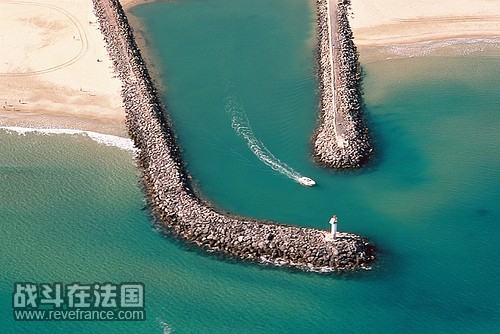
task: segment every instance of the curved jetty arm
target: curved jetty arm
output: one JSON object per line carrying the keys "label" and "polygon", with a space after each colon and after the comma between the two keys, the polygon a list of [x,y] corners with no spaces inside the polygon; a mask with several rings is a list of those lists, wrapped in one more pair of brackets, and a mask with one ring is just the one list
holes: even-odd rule
{"label": "curved jetty arm", "polygon": [[334,240],[327,240],[328,232],[320,230],[265,222],[235,217],[218,212],[205,204],[195,196],[189,185],[187,174],[180,159],[179,150],[170,123],[165,119],[161,104],[133,36],[126,17],[118,1],[114,0],[93,0],[97,17],[116,71],[123,83],[122,93],[130,136],[139,150],[137,161],[142,171],[142,175],[148,198],[156,215],[167,228],[190,243],[198,246],[210,252],[223,253],[235,258],[270,263],[314,271],[329,271],[365,268],[374,260],[373,249],[366,240],[354,234],[338,233]]}
{"label": "curved jetty arm", "polygon": [[348,20],[348,7],[351,0],[317,0],[317,14],[319,42],[318,70],[321,92],[319,124],[313,139],[313,156],[318,163],[325,166],[338,169],[359,167],[367,161],[372,151],[368,136],[368,131],[364,124],[361,111],[360,70],[356,47],[352,40],[353,36]]}

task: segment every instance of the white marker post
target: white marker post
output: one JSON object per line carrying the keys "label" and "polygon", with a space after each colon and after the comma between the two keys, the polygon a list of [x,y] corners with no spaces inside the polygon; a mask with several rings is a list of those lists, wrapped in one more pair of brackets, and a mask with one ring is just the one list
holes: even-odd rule
{"label": "white marker post", "polygon": [[331,237],[333,240],[336,236],[337,230],[337,224],[338,220],[336,215],[333,215],[329,222],[331,225]]}

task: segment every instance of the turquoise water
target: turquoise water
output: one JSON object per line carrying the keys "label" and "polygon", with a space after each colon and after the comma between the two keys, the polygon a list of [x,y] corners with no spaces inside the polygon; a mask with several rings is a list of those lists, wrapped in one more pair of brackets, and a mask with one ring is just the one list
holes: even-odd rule
{"label": "turquoise water", "polygon": [[[500,57],[480,55],[399,59],[374,62],[363,58],[365,103],[377,148],[373,164],[361,171],[339,174],[321,169],[311,163],[309,138],[314,127],[317,98],[314,72],[313,29],[314,16],[307,0],[239,1],[216,0],[161,3],[136,8],[133,13],[145,19],[150,43],[155,46],[166,88],[165,99],[171,111],[189,169],[199,190],[219,207],[238,213],[299,225],[326,228],[331,213],[339,214],[339,228],[369,237],[379,246],[382,255],[372,271],[340,276],[325,276],[268,269],[255,265],[227,262],[186,249],[155,231],[146,210],[131,152],[98,144],[82,136],[13,135],[0,131],[0,269],[0,328],[7,333],[321,333],[325,332],[352,333],[496,333],[500,327],[497,253],[500,190],[500,99],[497,91],[500,81]],[[11,297],[14,281],[104,282],[141,281],[146,284],[146,322],[17,323],[12,320]],[[254,137],[281,163],[318,181],[316,187],[306,188],[262,162],[232,126],[234,120],[229,101],[237,101],[238,114],[246,116]]]}

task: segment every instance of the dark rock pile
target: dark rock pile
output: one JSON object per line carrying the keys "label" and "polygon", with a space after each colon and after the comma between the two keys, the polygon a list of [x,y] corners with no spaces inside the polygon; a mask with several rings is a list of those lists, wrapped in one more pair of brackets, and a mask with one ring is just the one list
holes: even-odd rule
{"label": "dark rock pile", "polygon": [[96,14],[117,74],[123,83],[122,95],[127,117],[127,124],[130,135],[138,149],[137,162],[140,167],[148,198],[155,213],[165,227],[188,242],[208,251],[222,253],[234,258],[299,268],[305,270],[326,272],[367,268],[374,259],[373,248],[366,240],[356,235],[347,233],[339,233],[333,241],[327,241],[327,231],[252,220],[221,213],[207,205],[194,195],[189,183],[189,179],[181,160],[178,146],[169,121],[164,116],[163,109],[133,36],[125,14],[117,0],[93,0]]}
{"label": "dark rock pile", "polygon": [[[338,4],[328,4],[328,0],[317,0],[317,22],[319,39],[318,72],[321,91],[319,125],[313,138],[313,156],[318,163],[327,167],[339,169],[360,167],[367,161],[372,151],[368,135],[368,130],[364,124],[361,109],[361,99],[360,82],[361,76],[357,50],[353,40],[353,35],[348,20],[348,7],[351,0],[339,0]],[[330,38],[332,38],[332,48],[330,48]],[[339,136],[344,143],[339,143]],[[328,15],[330,11],[331,21]],[[334,132],[337,127],[337,134]],[[331,60],[333,54],[333,63]]]}

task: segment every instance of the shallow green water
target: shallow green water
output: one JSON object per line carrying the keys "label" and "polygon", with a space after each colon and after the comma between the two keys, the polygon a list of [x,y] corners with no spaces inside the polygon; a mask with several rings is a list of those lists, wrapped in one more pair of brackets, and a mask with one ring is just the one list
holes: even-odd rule
{"label": "shallow green water", "polygon": [[[161,61],[167,91],[165,95],[189,169],[201,191],[218,206],[237,213],[299,225],[325,228],[332,212],[340,216],[339,228],[369,237],[381,248],[381,257],[374,270],[346,276],[322,276],[267,269],[253,265],[230,263],[185,249],[155,231],[145,209],[131,153],[103,146],[79,136],[10,135],[0,131],[0,222],[1,234],[0,327],[11,333],[126,333],[205,333],[363,333],[495,333],[500,326],[497,254],[500,189],[500,100],[498,96],[500,57],[479,56],[420,58],[365,62],[364,96],[377,147],[374,163],[363,171],[337,174],[316,167],[309,158],[309,137],[314,126],[316,106],[313,45],[311,40],[314,18],[307,1],[214,1],[177,2],[139,7],[133,13],[147,19],[148,37]],[[14,323],[10,310],[13,281],[67,281],[143,281],[146,286],[147,322]],[[255,139],[285,165],[318,181],[315,188],[305,188],[268,166],[247,146],[247,139],[232,128],[233,106],[247,119]]]}

